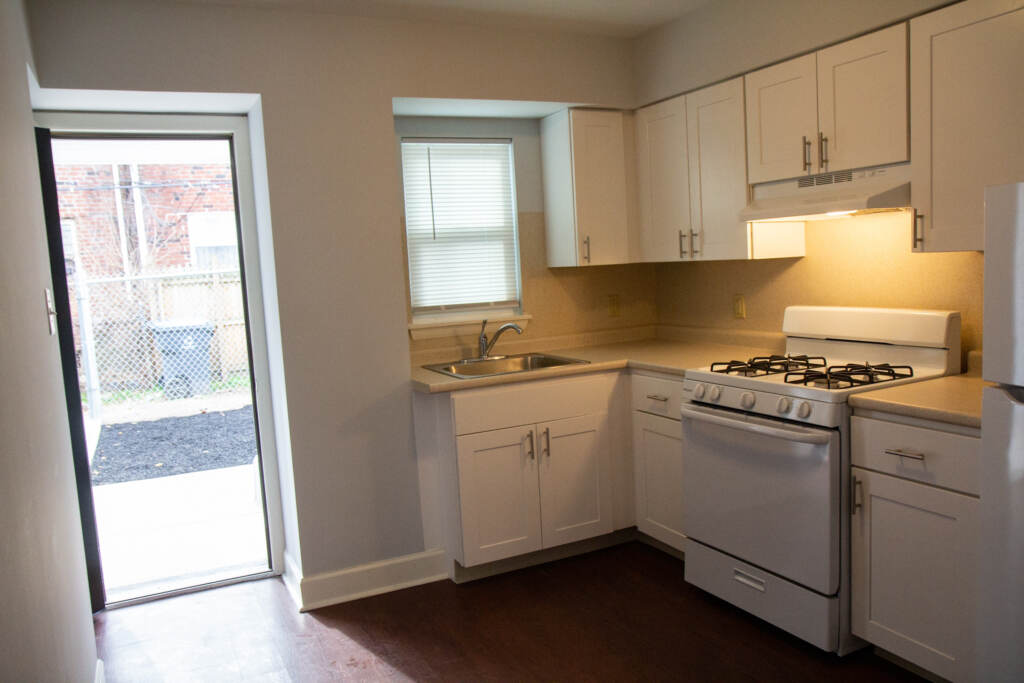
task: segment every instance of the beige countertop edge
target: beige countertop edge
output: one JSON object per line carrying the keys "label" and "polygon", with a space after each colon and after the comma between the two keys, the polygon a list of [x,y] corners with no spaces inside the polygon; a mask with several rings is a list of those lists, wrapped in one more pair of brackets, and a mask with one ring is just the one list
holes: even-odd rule
{"label": "beige countertop edge", "polygon": [[707,366],[711,361],[726,358],[745,358],[764,352],[757,348],[716,343],[696,342],[692,343],[657,339],[549,351],[553,355],[589,360],[588,364],[557,367],[525,372],[470,379],[449,377],[421,367],[413,367],[411,375],[413,388],[420,393],[442,393],[491,386],[627,368],[683,376],[687,368]]}
{"label": "beige countertop edge", "polygon": [[988,384],[977,374],[972,373],[965,375],[954,375],[851,395],[849,402],[854,409],[864,409],[977,428],[981,428],[982,389]]}

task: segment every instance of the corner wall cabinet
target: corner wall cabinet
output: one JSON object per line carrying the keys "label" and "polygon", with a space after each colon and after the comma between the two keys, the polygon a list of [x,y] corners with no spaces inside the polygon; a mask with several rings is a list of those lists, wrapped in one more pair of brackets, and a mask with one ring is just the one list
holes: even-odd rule
{"label": "corner wall cabinet", "polygon": [[548,267],[554,267],[628,263],[630,259],[623,111],[572,109],[555,113],[541,120],[541,145]]}
{"label": "corner wall cabinet", "polygon": [[913,237],[913,249],[926,252],[984,250],[984,187],[1024,180],[1024,136],[1019,132],[1024,115],[1024,89],[1020,85],[1021,66],[1024,62],[1024,5],[1018,0],[969,0],[910,20],[911,136],[912,169],[911,198],[917,213]]}
{"label": "corner wall cabinet", "polygon": [[906,24],[900,24],[810,54],[746,74],[746,115],[749,182],[753,184],[813,174],[900,162],[908,160],[907,77]]}
{"label": "corner wall cabinet", "polygon": [[975,435],[961,434],[854,415],[851,422],[852,477],[851,536],[852,553],[851,628],[855,635],[953,682],[973,679],[974,603],[980,438]]}

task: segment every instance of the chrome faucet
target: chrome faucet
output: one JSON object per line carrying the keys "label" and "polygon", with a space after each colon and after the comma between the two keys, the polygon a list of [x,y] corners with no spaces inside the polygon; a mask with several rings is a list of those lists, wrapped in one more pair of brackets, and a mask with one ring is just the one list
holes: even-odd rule
{"label": "chrome faucet", "polygon": [[490,355],[490,351],[498,340],[502,333],[509,329],[515,330],[518,334],[522,334],[523,330],[515,323],[507,323],[503,325],[494,332],[493,336],[489,343],[485,332],[488,319],[483,321],[478,341],[479,345],[480,358],[486,358]]}

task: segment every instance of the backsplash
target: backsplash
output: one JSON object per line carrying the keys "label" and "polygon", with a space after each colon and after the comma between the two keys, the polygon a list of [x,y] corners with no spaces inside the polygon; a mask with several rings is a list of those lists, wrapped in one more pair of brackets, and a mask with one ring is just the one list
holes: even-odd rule
{"label": "backsplash", "polygon": [[[789,305],[838,305],[959,310],[962,315],[962,346],[965,352],[982,348],[983,252],[919,254],[910,252],[911,218],[909,212],[873,215],[806,223],[806,257],[795,259],[658,264],[656,296],[659,324],[754,330],[781,330],[784,308]],[[745,295],[747,319],[732,318],[732,297],[737,294]]]}

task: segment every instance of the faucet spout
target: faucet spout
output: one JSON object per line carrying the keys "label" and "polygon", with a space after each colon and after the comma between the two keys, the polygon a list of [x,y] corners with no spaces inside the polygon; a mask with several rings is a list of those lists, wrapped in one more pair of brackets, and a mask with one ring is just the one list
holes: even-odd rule
{"label": "faucet spout", "polygon": [[489,342],[485,333],[487,320],[484,320],[482,326],[478,341],[479,343],[480,357],[485,358],[489,356],[491,350],[504,332],[510,329],[516,331],[517,334],[522,334],[523,330],[518,324],[510,322],[503,325],[496,330]]}

